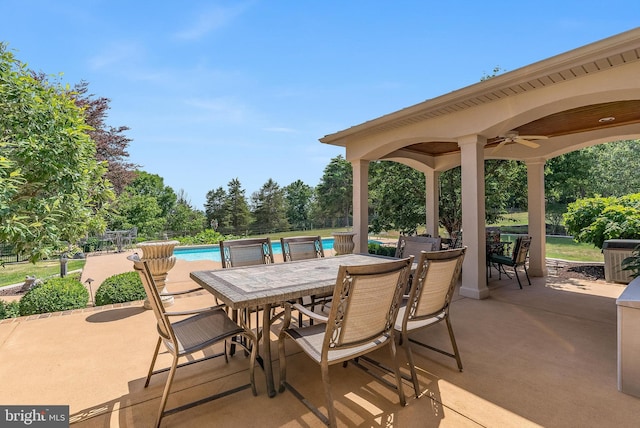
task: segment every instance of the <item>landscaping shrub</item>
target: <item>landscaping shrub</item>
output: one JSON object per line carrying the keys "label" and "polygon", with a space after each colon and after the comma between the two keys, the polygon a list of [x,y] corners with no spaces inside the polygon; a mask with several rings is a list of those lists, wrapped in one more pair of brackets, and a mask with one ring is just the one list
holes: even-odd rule
{"label": "landscaping shrub", "polygon": [[116,303],[120,303],[146,299],[146,294],[138,272],[133,271],[120,274],[114,275],[106,279],[98,288],[95,295],[95,305],[99,306]]}
{"label": "landscaping shrub", "polygon": [[180,245],[194,245],[217,244],[220,240],[231,239],[233,238],[227,237],[212,229],[207,229],[201,232],[200,232],[194,236],[186,236],[174,237],[173,239],[180,241]]}
{"label": "landscaping shrub", "polygon": [[368,253],[371,254],[395,257],[396,247],[394,246],[386,246],[375,243],[368,243]]}
{"label": "landscaping shrub", "polygon": [[20,316],[19,301],[7,302],[0,300],[0,319],[13,318]]}
{"label": "landscaping shrub", "polygon": [[640,239],[640,194],[632,194],[617,198],[613,197],[605,198],[598,197],[582,199],[568,205],[568,210],[564,217],[568,232],[573,234],[576,241],[590,243],[602,249],[604,241],[610,239]]}
{"label": "landscaping shrub", "polygon": [[89,293],[82,284],[77,279],[69,277],[63,278],[54,278],[47,280],[42,284],[36,286],[30,290],[21,298],[19,306],[21,316],[60,311],[83,308],[86,307],[89,300]]}

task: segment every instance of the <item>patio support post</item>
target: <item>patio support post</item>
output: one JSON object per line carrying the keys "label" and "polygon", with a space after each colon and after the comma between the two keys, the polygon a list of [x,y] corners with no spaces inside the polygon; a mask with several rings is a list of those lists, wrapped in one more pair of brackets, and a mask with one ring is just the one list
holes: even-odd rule
{"label": "patio support post", "polygon": [[529,266],[528,271],[531,276],[540,277],[547,275],[546,260],[546,227],[544,177],[544,173],[545,159],[526,160],[527,174],[528,198],[528,233],[532,238],[529,254]]}
{"label": "patio support post", "polygon": [[434,237],[439,237],[439,188],[438,184],[439,172],[429,168],[425,171],[426,208],[426,233]]}
{"label": "patio support post", "polygon": [[462,220],[463,244],[468,247],[463,264],[460,295],[476,299],[483,299],[489,297],[489,291],[487,287],[486,266],[485,206],[484,163],[484,147],[487,139],[479,135],[471,135],[458,139],[458,144],[461,150],[461,178]]}
{"label": "patio support post", "polygon": [[369,160],[358,159],[351,162],[353,173],[353,231],[357,233],[354,239],[355,244],[354,253],[364,253],[368,252],[368,172]]}

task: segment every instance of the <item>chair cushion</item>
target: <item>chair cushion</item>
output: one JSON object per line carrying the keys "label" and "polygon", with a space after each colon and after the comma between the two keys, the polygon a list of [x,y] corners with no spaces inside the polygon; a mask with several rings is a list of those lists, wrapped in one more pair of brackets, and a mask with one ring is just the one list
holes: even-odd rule
{"label": "chair cushion", "polygon": [[510,257],[505,256],[501,255],[493,254],[490,257],[490,261],[494,263],[498,263],[506,265],[511,266],[514,264],[512,258]]}
{"label": "chair cushion", "polygon": [[[322,323],[302,328],[291,328],[284,331],[287,335],[297,342],[304,352],[320,364],[322,347],[325,335],[326,324]],[[329,364],[343,361],[364,354],[385,342],[390,338],[386,334],[362,345],[338,350],[328,351],[328,360]]]}

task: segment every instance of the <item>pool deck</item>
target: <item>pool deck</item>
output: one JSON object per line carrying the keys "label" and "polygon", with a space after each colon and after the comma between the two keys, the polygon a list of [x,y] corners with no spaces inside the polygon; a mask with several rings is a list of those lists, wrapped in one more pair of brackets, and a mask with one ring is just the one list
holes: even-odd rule
{"label": "pool deck", "polygon": [[[637,427],[640,399],[618,392],[616,382],[616,300],[624,285],[558,278],[551,273],[548,278],[532,278],[532,285],[520,290],[514,280],[491,278],[489,299],[475,300],[456,295],[452,304],[452,319],[465,370],[459,373],[451,359],[429,351],[413,348],[423,396],[418,399],[411,395],[412,384],[403,382],[408,405],[401,408],[395,393],[353,367],[332,367],[332,382],[340,426],[437,427]],[[69,404],[74,427],[143,427],[152,425],[166,377],[158,374],[146,389],[143,382],[157,338],[154,317],[140,302],[0,321],[0,378],[7,387],[0,389],[0,404]],[[163,422],[163,427],[242,426],[285,427],[321,427],[322,423],[287,391],[270,399],[266,393],[263,372],[256,370],[258,397],[246,391],[169,416]],[[176,376],[170,406],[197,399],[213,392],[247,383],[247,359],[239,355],[228,360],[218,359],[183,368]],[[319,367],[297,349],[287,346],[290,376],[314,404],[324,406]],[[105,277],[132,270],[129,252],[89,256],[83,277],[94,278],[94,289]],[[193,287],[189,271],[221,267],[213,261],[191,262],[178,260],[169,274],[168,288],[172,291]],[[421,339],[445,348],[449,343],[446,329],[442,324],[420,333]],[[176,300],[175,310],[206,306],[212,303],[212,297],[207,293]],[[275,324],[270,339],[275,343],[280,326]],[[169,357],[163,352],[160,365],[168,366]],[[389,352],[380,352],[375,355],[384,360]],[[401,364],[406,369],[405,355],[400,353]]]}

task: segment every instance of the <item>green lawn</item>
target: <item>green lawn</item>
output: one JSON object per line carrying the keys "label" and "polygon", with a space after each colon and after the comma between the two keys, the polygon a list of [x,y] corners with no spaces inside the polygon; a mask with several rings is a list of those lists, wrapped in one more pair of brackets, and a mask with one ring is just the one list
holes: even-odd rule
{"label": "green lawn", "polygon": [[[604,258],[600,249],[590,244],[580,243],[575,242],[572,238],[557,236],[547,236],[546,241],[546,257],[572,261],[589,262],[604,262]],[[501,240],[506,241],[515,242],[516,235],[505,234],[501,234]]]}
{"label": "green lawn", "polygon": [[487,226],[503,226],[526,225],[528,222],[528,212],[519,212],[517,213],[510,213],[504,215],[505,219],[502,220],[493,224]]}
{"label": "green lawn", "polygon": [[[59,275],[60,271],[60,264],[58,260],[39,261],[35,264],[28,262],[5,264],[4,267],[0,267],[0,287],[18,283],[24,282],[26,276],[35,276],[38,278],[47,278],[55,275]],[[68,272],[84,268],[85,260],[69,260],[67,267]]]}

